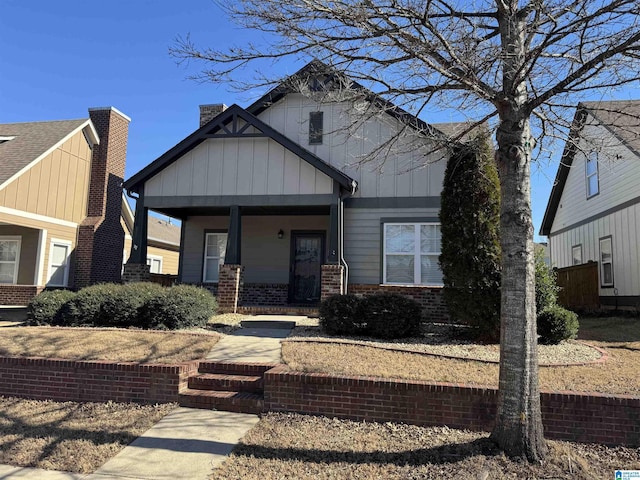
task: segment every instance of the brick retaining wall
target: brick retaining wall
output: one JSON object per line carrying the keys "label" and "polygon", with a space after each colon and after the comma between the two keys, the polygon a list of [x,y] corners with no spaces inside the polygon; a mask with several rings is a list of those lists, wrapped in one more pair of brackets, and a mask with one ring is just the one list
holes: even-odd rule
{"label": "brick retaining wall", "polygon": [[194,361],[176,365],[121,363],[113,363],[101,361],[80,361],[38,358],[0,357],[0,395],[37,399],[49,399],[59,401],[84,401],[105,402],[111,400],[121,402],[132,402],[149,404],[158,403],[177,402],[179,392],[187,387],[187,377],[196,373],[198,362]]}
{"label": "brick retaining wall", "polygon": [[[484,431],[490,431],[496,415],[497,389],[452,384],[364,377],[332,376],[327,374],[292,372],[285,366],[279,366],[265,373],[265,411],[284,411],[322,415],[370,421],[391,421],[422,425],[446,425],[450,427]],[[591,443],[640,445],[640,398],[636,397],[595,394],[543,392],[541,396],[543,422],[547,438]]]}

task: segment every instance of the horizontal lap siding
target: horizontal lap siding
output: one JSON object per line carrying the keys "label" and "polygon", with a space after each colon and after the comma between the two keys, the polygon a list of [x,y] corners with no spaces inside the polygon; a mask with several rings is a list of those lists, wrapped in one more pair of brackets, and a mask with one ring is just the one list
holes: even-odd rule
{"label": "horizontal lap siding", "polygon": [[358,208],[345,208],[345,258],[349,266],[349,283],[360,284],[379,284],[381,280],[381,226],[380,219],[385,218],[416,218],[416,221],[425,218],[438,218],[439,210],[431,208],[380,209]]}

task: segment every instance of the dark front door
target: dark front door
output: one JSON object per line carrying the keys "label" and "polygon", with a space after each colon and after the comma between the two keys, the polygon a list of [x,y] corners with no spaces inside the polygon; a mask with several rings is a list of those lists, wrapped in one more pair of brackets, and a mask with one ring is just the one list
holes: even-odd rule
{"label": "dark front door", "polygon": [[317,303],[320,299],[321,275],[321,267],[324,256],[324,246],[325,232],[321,231],[304,232],[300,231],[292,231],[291,238],[291,255],[289,299],[290,303]]}

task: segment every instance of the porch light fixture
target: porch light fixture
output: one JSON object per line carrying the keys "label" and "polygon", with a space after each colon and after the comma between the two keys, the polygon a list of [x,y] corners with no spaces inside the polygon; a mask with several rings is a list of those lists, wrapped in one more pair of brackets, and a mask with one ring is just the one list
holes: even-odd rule
{"label": "porch light fixture", "polygon": [[284,231],[281,229],[280,229],[277,234],[278,239],[283,239],[284,237]]}

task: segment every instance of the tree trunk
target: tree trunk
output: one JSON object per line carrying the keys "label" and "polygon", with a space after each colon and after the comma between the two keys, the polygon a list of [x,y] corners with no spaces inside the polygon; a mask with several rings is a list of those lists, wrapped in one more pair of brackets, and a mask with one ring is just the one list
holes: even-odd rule
{"label": "tree trunk", "polygon": [[496,136],[498,147],[497,158],[502,193],[500,225],[502,254],[500,356],[499,392],[497,418],[491,437],[506,454],[512,457],[525,457],[532,462],[541,462],[547,451],[542,428],[538,379],[537,335],[535,303],[535,285],[533,231],[531,216],[530,181],[530,162],[533,148],[529,120],[530,112],[526,111],[527,87],[525,79],[521,76],[527,49],[527,19],[518,10],[518,0],[498,3],[498,19],[504,58],[502,75],[504,97],[496,100],[500,121]]}

